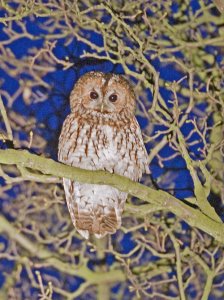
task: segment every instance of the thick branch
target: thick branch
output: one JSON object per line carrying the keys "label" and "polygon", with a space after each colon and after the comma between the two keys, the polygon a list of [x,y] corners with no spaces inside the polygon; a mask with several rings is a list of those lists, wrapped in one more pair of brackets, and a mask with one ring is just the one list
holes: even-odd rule
{"label": "thick branch", "polygon": [[96,184],[107,184],[138,198],[145,201],[158,206],[162,209],[169,210],[185,221],[190,225],[198,228],[213,236],[217,240],[224,243],[224,224],[215,221],[201,212],[200,210],[184,203],[166,192],[160,190],[158,191],[151,188],[147,187],[142,184],[132,181],[125,177],[113,174],[103,171],[90,171],[68,166],[37,155],[31,154],[27,151],[21,150],[10,150],[0,150],[0,164],[6,164],[15,165],[28,168],[47,174],[59,177],[66,177],[81,182]]}

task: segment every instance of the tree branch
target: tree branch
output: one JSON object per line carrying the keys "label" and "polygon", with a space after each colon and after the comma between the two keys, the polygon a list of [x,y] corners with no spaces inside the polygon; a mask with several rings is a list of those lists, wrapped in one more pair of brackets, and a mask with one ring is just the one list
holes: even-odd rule
{"label": "tree branch", "polygon": [[[40,156],[32,154],[24,150],[15,150],[10,149],[6,150],[0,150],[0,164],[16,165],[19,167],[27,168],[38,171],[44,174],[52,175],[58,177],[64,177],[79,181],[79,182],[97,184],[107,184],[138,198],[154,205],[158,205],[162,209],[171,211],[190,225],[200,229],[212,236],[218,241],[224,243],[224,224],[216,221],[202,213],[199,209],[186,204],[166,192],[160,190],[158,191],[139,183],[131,181],[131,180],[125,177],[103,171],[90,171],[68,166]],[[139,208],[142,214],[143,204]],[[146,210],[148,204],[145,204]]]}
{"label": "tree branch", "polygon": [[73,276],[77,276],[82,278],[86,280],[90,284],[97,284],[102,283],[106,284],[115,282],[124,281],[125,277],[124,273],[120,270],[115,270],[104,272],[93,272],[84,264],[81,266],[76,266],[66,262],[61,261],[59,257],[58,257],[44,246],[40,246],[32,240],[30,240],[21,233],[15,229],[15,227],[11,224],[2,216],[0,216],[0,232],[5,232],[9,235],[10,239],[15,241],[28,251],[30,256],[34,256],[62,272]]}

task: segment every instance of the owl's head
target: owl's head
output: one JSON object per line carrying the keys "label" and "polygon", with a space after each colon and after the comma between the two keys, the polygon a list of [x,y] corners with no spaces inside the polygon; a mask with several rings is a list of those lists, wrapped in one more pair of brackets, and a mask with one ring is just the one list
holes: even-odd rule
{"label": "owl's head", "polygon": [[120,75],[116,75],[111,73],[93,72],[89,72],[84,75],[77,81],[71,94],[70,101],[71,110],[75,112],[80,105],[85,109],[89,111],[95,111],[99,112],[103,114],[118,113],[125,111],[130,114],[134,114],[135,106],[135,97],[134,92],[131,86],[125,78]]}

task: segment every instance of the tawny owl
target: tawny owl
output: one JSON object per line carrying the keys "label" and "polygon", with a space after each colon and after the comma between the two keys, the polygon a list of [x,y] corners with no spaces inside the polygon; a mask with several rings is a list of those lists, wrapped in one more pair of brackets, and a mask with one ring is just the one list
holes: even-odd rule
{"label": "tawny owl", "polygon": [[[59,141],[59,145],[58,160],[66,164],[90,170],[106,170],[110,172],[125,176],[135,181],[139,180],[144,172],[148,173],[147,154],[143,141],[139,125],[134,115],[135,107],[135,95],[129,83],[122,76],[113,74],[107,74],[100,72],[89,72],[79,79],[71,93],[70,98],[71,113],[67,117],[64,122]],[[73,223],[79,233],[88,240],[90,234],[94,234],[98,239],[108,234],[113,234],[121,225],[121,216],[127,196],[127,194],[107,185],[87,184],[77,182],[64,178],[63,180],[67,204],[71,217]]]}

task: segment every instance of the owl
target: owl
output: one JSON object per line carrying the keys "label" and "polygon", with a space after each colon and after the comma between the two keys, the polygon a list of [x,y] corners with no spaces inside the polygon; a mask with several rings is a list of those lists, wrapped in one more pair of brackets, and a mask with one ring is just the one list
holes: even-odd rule
{"label": "owl", "polygon": [[[131,86],[125,78],[120,75],[98,72],[89,72],[81,77],[74,86],[70,96],[70,102],[71,112],[65,119],[59,139],[58,156],[59,161],[65,164],[89,170],[104,170],[127,177],[134,181],[138,181],[142,176],[143,173],[148,173],[147,153],[143,141],[140,128],[134,114],[135,110],[135,95]],[[107,185],[89,184],[82,183],[64,178],[63,181],[67,204],[73,224],[77,230],[84,238],[88,239],[90,234],[94,234],[97,238],[101,238],[108,234],[114,234],[121,225],[121,218],[125,202],[127,198],[127,193],[122,192],[115,188]]]}

